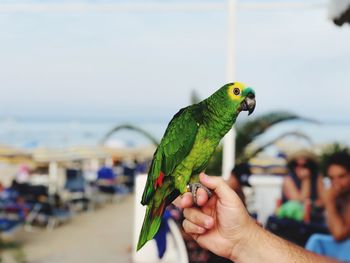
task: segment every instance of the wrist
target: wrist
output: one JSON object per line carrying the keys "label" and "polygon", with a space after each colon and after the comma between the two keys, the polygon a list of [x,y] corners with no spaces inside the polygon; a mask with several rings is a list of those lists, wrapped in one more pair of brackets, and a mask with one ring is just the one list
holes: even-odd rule
{"label": "wrist", "polygon": [[259,243],[259,234],[262,230],[262,228],[256,224],[256,222],[250,218],[249,217],[249,222],[245,228],[244,226],[245,230],[239,232],[243,234],[241,236],[237,238],[238,241],[232,244],[232,248],[230,258],[233,262],[240,262],[246,258],[248,257],[252,250],[256,249]]}

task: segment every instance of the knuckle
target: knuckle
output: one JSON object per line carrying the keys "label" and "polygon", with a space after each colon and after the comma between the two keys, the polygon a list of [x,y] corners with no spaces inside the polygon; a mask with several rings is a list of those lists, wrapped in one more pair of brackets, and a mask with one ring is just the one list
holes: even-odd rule
{"label": "knuckle", "polygon": [[184,220],[182,224],[183,228],[184,229],[186,233],[191,233],[192,232],[190,227],[190,223],[186,220]]}
{"label": "knuckle", "polygon": [[187,222],[186,224],[186,220],[187,219],[183,220],[182,225],[185,230],[186,230]]}
{"label": "knuckle", "polygon": [[186,208],[183,210],[183,216],[186,218],[188,218],[189,212],[188,210],[190,209]]}
{"label": "knuckle", "polygon": [[184,212],[184,217],[190,221],[196,221],[197,215],[196,210],[193,208],[187,208],[189,209],[185,209]]}
{"label": "knuckle", "polygon": [[190,209],[184,209],[183,214],[185,219],[189,222],[194,224],[199,225],[203,224],[204,218],[204,214],[203,216],[202,212],[197,209],[193,208],[188,208]]}
{"label": "knuckle", "polygon": [[218,178],[219,185],[220,184],[221,184],[225,183],[224,179],[222,177]]}
{"label": "knuckle", "polygon": [[197,213],[193,213],[192,217],[192,221],[196,223],[199,223],[201,220],[201,218],[199,214]]}
{"label": "knuckle", "polygon": [[183,228],[184,229],[186,233],[197,234],[202,233],[202,231],[203,231],[201,227],[187,220],[184,220],[182,224]]}

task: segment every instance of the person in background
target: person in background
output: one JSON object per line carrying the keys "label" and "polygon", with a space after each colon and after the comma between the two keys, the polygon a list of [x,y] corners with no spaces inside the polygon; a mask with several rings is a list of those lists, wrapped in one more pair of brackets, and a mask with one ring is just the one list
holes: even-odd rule
{"label": "person in background", "polygon": [[324,191],[323,198],[325,206],[325,212],[327,224],[331,235],[314,234],[309,240],[306,245],[307,249],[316,253],[329,256],[341,260],[350,261],[350,154],[346,151],[336,153],[329,157],[326,166],[326,172],[331,181],[331,186]]}
{"label": "person in background", "polygon": [[30,188],[30,172],[29,167],[25,164],[21,164],[19,167],[15,177],[12,181],[11,188],[17,192],[21,197],[25,197],[26,198],[32,195],[32,192]]}
{"label": "person in background", "polygon": [[128,193],[128,189],[118,180],[118,176],[114,172],[112,167],[106,164],[99,169],[97,173],[97,185],[100,191],[105,193],[112,194],[121,193],[119,194],[124,194]]}
{"label": "person in background", "polygon": [[16,179],[15,179],[17,183],[21,184],[22,183],[29,183],[30,172],[29,167],[25,164],[21,164],[19,167],[18,173],[16,175]]}
{"label": "person in background", "polygon": [[114,194],[116,191],[115,186],[117,183],[117,176],[114,172],[112,168],[107,165],[103,165],[97,172],[97,184],[100,191],[106,193]]}
{"label": "person in background", "polygon": [[319,176],[318,166],[315,155],[308,151],[305,150],[294,153],[289,159],[288,166],[290,172],[288,175],[284,177],[282,189],[282,203],[293,200],[294,201],[298,201],[302,203],[311,201],[313,205],[318,206],[322,206],[321,194],[323,190],[323,182],[321,176]]}

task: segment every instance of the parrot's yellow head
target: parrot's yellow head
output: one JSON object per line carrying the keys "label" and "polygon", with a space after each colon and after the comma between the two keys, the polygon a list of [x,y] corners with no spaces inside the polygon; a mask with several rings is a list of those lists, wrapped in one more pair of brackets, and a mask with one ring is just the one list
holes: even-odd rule
{"label": "parrot's yellow head", "polygon": [[256,103],[255,98],[255,93],[253,89],[240,82],[233,82],[235,83],[230,83],[224,86],[226,88],[227,96],[234,104],[238,106],[236,111],[248,111],[249,115],[254,111]]}

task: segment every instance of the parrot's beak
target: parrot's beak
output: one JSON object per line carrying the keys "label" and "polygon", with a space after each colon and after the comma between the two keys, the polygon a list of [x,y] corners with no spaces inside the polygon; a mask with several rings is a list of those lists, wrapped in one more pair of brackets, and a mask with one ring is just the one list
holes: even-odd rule
{"label": "parrot's beak", "polygon": [[249,93],[246,97],[242,102],[241,105],[241,110],[244,111],[248,111],[248,116],[252,114],[255,108],[256,104],[255,95],[253,93]]}

